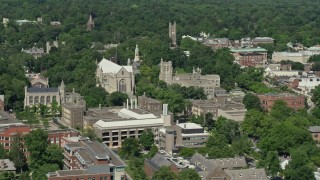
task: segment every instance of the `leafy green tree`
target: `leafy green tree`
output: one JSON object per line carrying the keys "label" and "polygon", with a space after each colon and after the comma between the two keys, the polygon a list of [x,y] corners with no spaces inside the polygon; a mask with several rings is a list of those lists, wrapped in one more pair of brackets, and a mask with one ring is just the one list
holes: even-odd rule
{"label": "leafy green tree", "polygon": [[149,157],[147,158],[152,158],[153,157],[157,154],[158,150],[157,146],[154,144],[153,143],[150,149],[150,150],[147,155]]}
{"label": "leafy green tree", "polygon": [[203,125],[209,129],[210,130],[214,128],[215,122],[213,118],[213,114],[212,113],[208,113],[206,114],[205,115],[205,119]]}
{"label": "leafy green tree", "polygon": [[291,155],[291,160],[286,168],[284,172],[285,178],[288,179],[293,180],[293,179],[297,180],[310,179],[315,179],[314,177],[313,170],[309,165],[308,167],[309,160],[307,156],[307,155],[300,151],[294,151]]}
{"label": "leafy green tree", "polygon": [[184,147],[179,151],[179,156],[185,157],[189,157],[193,156],[196,152],[195,149]]}
{"label": "leafy green tree", "polygon": [[45,180],[47,179],[46,174],[49,172],[53,172],[59,170],[59,166],[56,164],[44,164],[41,166],[36,170],[32,172],[32,179]]}
{"label": "leafy green tree", "polygon": [[265,161],[265,165],[267,169],[268,174],[272,175],[274,178],[281,170],[280,165],[280,161],[278,155],[276,151],[269,151],[267,154],[266,159],[263,161]]}
{"label": "leafy green tree", "polygon": [[143,169],[144,164],[144,160],[145,159],[141,158],[134,157],[132,158],[128,161],[128,165],[126,169],[126,170],[131,177],[131,178],[136,179],[140,179],[145,180],[147,179]]}
{"label": "leafy green tree", "polygon": [[245,115],[244,121],[241,124],[242,131],[248,135],[252,137],[259,137],[263,134],[265,130],[270,128],[272,125],[271,123],[267,123],[269,122],[266,117],[266,115],[262,112],[258,111],[255,109],[251,110],[249,110]]}
{"label": "leafy green tree", "polygon": [[316,62],[312,64],[311,70],[314,71],[320,71],[320,62]]}
{"label": "leafy green tree", "polygon": [[185,169],[179,172],[178,179],[181,180],[187,180],[185,179],[192,180],[201,180],[201,178],[198,173],[195,169],[187,169],[189,168]]}
{"label": "leafy green tree", "polygon": [[140,149],[138,140],[134,138],[127,138],[122,142],[122,146],[119,151],[119,155],[123,158],[126,159],[134,157],[139,157],[140,155]]}
{"label": "leafy green tree", "polygon": [[57,164],[61,170],[63,167],[63,150],[56,145],[52,144],[47,147],[45,156],[45,160],[47,164]]}
{"label": "leafy green tree", "polygon": [[109,97],[109,101],[111,106],[123,106],[123,103],[126,102],[127,98],[128,100],[128,95],[124,93],[118,92],[114,92],[112,93],[111,93]]}
{"label": "leafy green tree", "polygon": [[3,180],[11,180],[15,179],[15,176],[13,172],[1,172],[0,175],[0,179]]}
{"label": "leafy green tree", "polygon": [[251,140],[246,137],[240,137],[240,138],[233,141],[231,145],[234,151],[237,155],[241,155],[242,156],[246,154],[249,154],[251,151],[251,147],[253,146]]}
{"label": "leafy green tree", "polygon": [[312,99],[311,97],[312,102],[314,102],[317,106],[320,105],[320,86],[319,85],[315,87],[316,88],[312,90]]}
{"label": "leafy green tree", "polygon": [[156,173],[155,172],[152,178],[152,180],[173,180],[177,179],[177,175],[172,172],[169,167],[165,166],[164,166],[160,167],[160,168]]}
{"label": "leafy green tree", "polygon": [[262,111],[261,103],[259,97],[253,94],[249,93],[245,95],[243,99],[243,102],[246,108],[246,109],[250,110],[251,109],[255,109],[259,111]]}
{"label": "leafy green tree", "polygon": [[142,146],[143,147],[148,150],[151,148],[154,143],[154,136],[151,129],[148,129],[144,131],[141,135],[139,139],[140,143]]}
{"label": "leafy green tree", "polygon": [[82,136],[90,138],[91,140],[95,140],[97,137],[97,135],[95,133],[93,128],[89,127],[85,128],[82,130]]}
{"label": "leafy green tree", "polygon": [[49,110],[47,106],[42,104],[40,104],[39,108],[40,110],[40,114],[43,119],[46,115],[47,115]]}
{"label": "leafy green tree", "polygon": [[216,122],[216,126],[215,130],[218,131],[216,132],[222,135],[227,139],[228,143],[230,143],[235,139],[240,136],[239,123],[225,118],[223,117],[219,117]]}
{"label": "leafy green tree", "polygon": [[320,55],[312,55],[308,60],[308,62],[320,62]]}
{"label": "leafy green tree", "polygon": [[274,101],[272,108],[270,112],[270,115],[276,119],[279,120],[283,120],[291,115],[293,111],[293,109],[291,109],[291,108],[287,106],[286,102],[281,100],[278,100]]}
{"label": "leafy green tree", "polygon": [[1,143],[0,145],[0,159],[5,159],[6,154],[6,150],[5,150],[3,145]]}
{"label": "leafy green tree", "polygon": [[14,137],[13,138],[13,139],[9,153],[9,158],[14,164],[17,170],[17,172],[21,172],[20,173],[25,170],[26,170],[27,166],[27,161],[25,156],[23,150],[22,138],[20,134],[19,134]]}
{"label": "leafy green tree", "polygon": [[45,162],[44,155],[45,157],[47,147],[48,145],[48,135],[45,131],[40,129],[36,129],[29,133],[25,138],[25,143],[30,153],[30,161],[29,165],[31,168],[32,169],[36,169],[43,165]]}

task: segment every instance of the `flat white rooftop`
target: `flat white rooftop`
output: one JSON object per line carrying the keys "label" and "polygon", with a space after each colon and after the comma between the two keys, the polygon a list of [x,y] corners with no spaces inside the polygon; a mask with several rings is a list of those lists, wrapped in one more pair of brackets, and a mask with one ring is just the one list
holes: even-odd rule
{"label": "flat white rooftop", "polygon": [[162,118],[155,118],[153,119],[145,119],[141,120],[141,119],[136,120],[134,119],[130,120],[112,121],[106,121],[100,120],[94,124],[94,127],[101,129],[126,129],[142,127],[154,127],[163,126],[164,122]]}
{"label": "flat white rooftop", "polygon": [[180,126],[182,129],[200,129],[203,127],[199,125],[194,123],[181,123],[176,125]]}

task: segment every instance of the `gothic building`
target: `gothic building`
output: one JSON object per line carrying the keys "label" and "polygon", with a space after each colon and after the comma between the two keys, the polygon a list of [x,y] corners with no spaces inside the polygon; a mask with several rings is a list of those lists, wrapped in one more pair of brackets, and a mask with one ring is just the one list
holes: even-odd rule
{"label": "gothic building", "polygon": [[103,87],[106,91],[110,93],[118,91],[121,92],[126,93],[129,95],[133,95],[135,85],[134,74],[132,66],[121,66],[111,61],[104,58],[103,58],[97,66],[96,75],[97,81],[97,85]]}
{"label": "gothic building", "polygon": [[91,14],[90,13],[89,19],[87,23],[87,29],[85,30],[90,31],[94,28],[95,25]]}
{"label": "gothic building", "polygon": [[176,39],[176,22],[173,23],[173,25],[170,21],[169,23],[169,38],[171,38],[171,47],[173,47],[173,48],[177,46]]}
{"label": "gothic building", "polygon": [[198,69],[194,68],[193,73],[189,73],[179,74],[177,73],[173,74],[173,70],[172,63],[171,61],[165,62],[161,58],[160,66],[160,70],[159,79],[166,82],[168,84],[175,84],[173,83],[179,84],[182,86],[189,87],[193,86],[198,87],[202,87],[208,98],[209,99],[213,98],[215,89],[216,87],[220,87],[220,76],[216,74],[208,75],[201,75],[201,69],[197,68]]}
{"label": "gothic building", "polygon": [[25,92],[24,107],[28,107],[27,106],[31,107],[35,105],[44,104],[42,105],[51,106],[52,101],[56,101],[59,105],[61,105],[65,103],[76,103],[74,102],[85,104],[83,97],[79,94],[74,92],[66,92],[65,88],[66,88],[63,79],[59,87],[49,87],[49,85],[48,78],[42,77],[41,75],[37,74],[30,77],[31,74],[28,74],[30,83],[31,83],[31,87],[25,87]]}

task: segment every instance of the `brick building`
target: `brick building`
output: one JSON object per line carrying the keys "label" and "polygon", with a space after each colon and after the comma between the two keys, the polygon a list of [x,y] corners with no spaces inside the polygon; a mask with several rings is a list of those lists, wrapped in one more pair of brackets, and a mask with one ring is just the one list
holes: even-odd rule
{"label": "brick building", "polygon": [[286,102],[287,106],[296,110],[300,109],[305,108],[305,97],[301,95],[297,95],[289,93],[266,93],[268,94],[258,95],[258,96],[260,99],[262,107],[267,111],[270,111],[275,101],[280,100],[282,100]]}
{"label": "brick building", "polygon": [[170,168],[171,172],[177,173],[179,172],[179,168],[172,162],[171,162],[162,155],[158,154],[156,154],[153,158],[149,159],[145,159],[144,164],[144,171],[148,179],[152,179],[152,177],[160,168],[164,166],[168,166]]}
{"label": "brick building", "polygon": [[72,180],[111,180],[113,176],[112,177],[112,172],[113,168],[108,165],[101,165],[97,166],[93,166],[88,168],[89,169],[73,170],[60,170],[53,172],[51,172],[46,175],[48,179],[49,180],[67,180],[65,179]]}
{"label": "brick building", "polygon": [[59,130],[49,130],[47,131],[48,135],[48,140],[49,140],[51,144],[55,144],[59,146],[59,147],[63,147],[64,144],[66,140],[66,138],[73,137],[77,137],[81,134],[79,132],[73,129],[61,129]]}
{"label": "brick building", "polygon": [[[16,123],[18,124],[12,124],[8,126],[2,127],[0,127],[0,142],[6,150],[10,150],[15,135],[20,135],[22,136],[30,133],[30,129],[28,126],[21,123]],[[23,151],[26,152],[26,148],[23,148]]]}
{"label": "brick building", "polygon": [[[126,165],[117,154],[108,147],[102,143],[95,141],[91,141],[87,138],[83,138],[79,137],[76,141],[64,144],[64,166],[70,171],[63,171],[51,172],[46,175],[50,180],[67,179],[75,179],[79,178],[78,174],[89,179],[90,174],[91,180],[95,177],[96,180],[100,179],[102,177],[108,180],[122,180],[126,179],[126,175],[124,170]],[[95,172],[94,176],[92,176],[91,176],[93,172]]]}
{"label": "brick building", "polygon": [[241,66],[248,67],[263,67],[265,60],[265,58],[263,54],[257,53],[239,53],[239,63]]}

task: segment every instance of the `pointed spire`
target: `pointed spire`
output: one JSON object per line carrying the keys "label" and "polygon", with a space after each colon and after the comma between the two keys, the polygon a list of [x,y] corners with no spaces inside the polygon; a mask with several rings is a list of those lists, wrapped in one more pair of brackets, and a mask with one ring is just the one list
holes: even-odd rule
{"label": "pointed spire", "polygon": [[62,79],[60,86],[62,88],[66,87],[65,86],[64,80]]}
{"label": "pointed spire", "polygon": [[134,61],[137,62],[141,61],[140,60],[139,49],[137,44],[136,43],[135,54]]}

